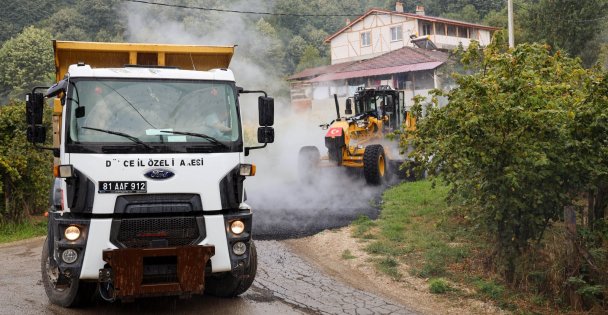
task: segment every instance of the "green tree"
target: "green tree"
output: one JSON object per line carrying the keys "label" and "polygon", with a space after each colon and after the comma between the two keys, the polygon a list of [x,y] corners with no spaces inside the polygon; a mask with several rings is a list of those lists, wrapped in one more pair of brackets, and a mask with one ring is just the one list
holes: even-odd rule
{"label": "green tree", "polygon": [[81,22],[82,27],[90,37],[97,41],[101,40],[100,35],[112,37],[122,38],[123,28],[120,22],[120,16],[117,11],[117,5],[122,2],[115,0],[79,0],[74,8],[85,18]]}
{"label": "green tree", "polygon": [[47,85],[52,81],[54,68],[53,61],[53,52],[51,42],[51,35],[47,32],[32,26],[26,28],[16,37],[5,42],[0,49],[0,82],[4,87],[5,91],[10,90],[10,97],[17,97],[22,96],[33,87],[39,85]]}
{"label": "green tree", "polygon": [[276,30],[270,23],[263,19],[260,19],[256,24],[256,29],[259,33],[261,35],[259,39],[260,43],[254,44],[252,48],[255,50],[263,50],[253,55],[258,64],[264,65],[269,69],[274,69],[275,73],[280,74],[284,73],[284,68],[285,50]]}
{"label": "green tree", "polygon": [[601,45],[600,52],[598,55],[598,63],[603,69],[608,70],[608,43]]}
{"label": "green tree", "polygon": [[[10,104],[0,107],[0,192],[3,198],[0,204],[0,223],[11,222],[18,222],[31,214],[38,214],[48,209],[48,195],[50,190],[52,159],[48,152],[35,149],[30,143],[26,142],[25,104],[21,102],[11,102]],[[46,125],[49,126],[49,114],[45,118]]]}
{"label": "green tree", "polygon": [[329,62],[324,58],[322,58],[319,52],[315,47],[311,45],[307,45],[296,68],[296,72],[301,71],[305,69],[319,66],[327,64]]}
{"label": "green tree", "polygon": [[[470,216],[477,226],[483,227],[496,246],[497,262],[509,280],[513,279],[517,259],[529,248],[530,243],[541,238],[545,229],[552,221],[557,220],[564,206],[571,204],[573,195],[580,191],[583,180],[581,174],[588,170],[576,163],[581,161],[581,152],[573,143],[573,126],[577,125],[577,113],[588,96],[589,80],[595,77],[578,62],[539,44],[523,44],[507,52],[503,39],[496,39],[483,53],[477,45],[472,45],[462,58],[465,62],[482,70],[470,75],[455,75],[459,87],[447,93],[449,105],[439,108],[435,99],[426,107],[427,116],[419,120],[413,141],[404,140],[415,146],[412,156],[432,173],[436,173],[451,185],[451,201],[462,201],[471,208]],[[422,116],[422,108],[420,103],[416,109],[418,116]]]}
{"label": "green tree", "polygon": [[39,21],[43,20],[54,13],[60,7],[67,4],[65,0],[56,1],[48,0],[23,0],[19,1],[2,1],[2,10],[0,10],[0,39],[0,43],[4,42],[20,32],[27,27],[35,24]]}
{"label": "green tree", "polygon": [[328,55],[329,51],[328,46],[324,41],[328,37],[328,33],[320,29],[315,28],[309,25],[304,27],[302,35],[303,35],[305,40],[310,44],[317,48],[322,56]]}
{"label": "green tree", "polygon": [[477,10],[472,4],[468,4],[463,7],[458,11],[445,13],[441,15],[443,17],[456,20],[464,21],[474,23],[480,22],[480,15]]}
{"label": "green tree", "polygon": [[530,42],[546,42],[556,49],[562,49],[572,55],[581,57],[586,67],[594,64],[600,51],[600,46],[595,40],[607,26],[605,18],[608,14],[608,3],[604,0],[588,0],[584,1],[572,0],[542,0],[528,4],[526,10],[526,16],[521,21],[525,30],[524,39]]}
{"label": "green tree", "polygon": [[86,20],[85,16],[72,7],[68,7],[59,10],[47,19],[41,22],[39,26],[43,28],[50,33],[53,34],[53,37],[59,40],[86,41],[91,41],[92,37],[82,27]]}
{"label": "green tree", "polygon": [[295,35],[289,42],[287,48],[286,56],[287,72],[289,73],[293,73],[297,67],[298,64],[308,44],[305,39],[298,35]]}

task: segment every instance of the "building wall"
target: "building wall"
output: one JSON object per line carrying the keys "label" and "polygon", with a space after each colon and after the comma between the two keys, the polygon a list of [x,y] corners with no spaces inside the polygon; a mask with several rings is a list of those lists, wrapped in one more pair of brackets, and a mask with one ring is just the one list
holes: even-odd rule
{"label": "building wall", "polygon": [[[350,61],[368,59],[407,46],[414,47],[410,40],[411,35],[421,36],[428,35],[431,41],[440,49],[454,49],[461,43],[466,49],[472,40],[478,40],[482,46],[489,45],[491,38],[490,31],[471,28],[454,28],[467,33],[458,35],[457,30],[449,37],[446,24],[428,22],[397,15],[385,14],[371,14],[331,40],[331,63],[335,64]],[[401,31],[401,40],[392,41],[391,32],[392,27],[399,27]],[[361,33],[370,32],[371,36],[369,46],[363,46],[361,40]],[[430,34],[425,34],[423,24],[430,24]]]}
{"label": "building wall", "polygon": [[[384,14],[377,15],[373,14],[368,16],[358,23],[354,24],[350,29],[343,32],[331,40],[331,54],[332,64],[335,64],[349,61],[366,59],[380,55],[403,47],[409,45],[409,36],[416,32],[417,26],[415,20],[400,16]],[[403,39],[394,41],[391,40],[391,27],[400,27]],[[362,46],[361,39],[361,33],[371,32],[371,40],[369,46]]]}

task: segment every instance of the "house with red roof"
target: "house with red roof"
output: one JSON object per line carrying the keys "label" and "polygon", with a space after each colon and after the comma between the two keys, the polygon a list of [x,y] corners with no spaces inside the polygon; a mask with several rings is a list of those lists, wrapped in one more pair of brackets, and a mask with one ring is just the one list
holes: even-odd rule
{"label": "house with red roof", "polygon": [[448,59],[448,51],[461,45],[466,48],[474,40],[484,46],[490,43],[492,35],[498,28],[426,15],[422,6],[417,6],[414,14],[404,12],[403,3],[397,2],[394,11],[379,9],[371,9],[353,21],[347,21],[347,25],[330,36],[324,41],[331,46],[331,65],[307,69],[294,74],[287,79],[291,82],[292,102],[295,108],[304,109],[313,106],[314,101],[327,99],[334,94],[343,97],[352,96],[358,87],[373,87],[381,85],[387,85],[404,92],[406,104],[416,95],[426,95],[429,90],[442,87],[437,71]]}

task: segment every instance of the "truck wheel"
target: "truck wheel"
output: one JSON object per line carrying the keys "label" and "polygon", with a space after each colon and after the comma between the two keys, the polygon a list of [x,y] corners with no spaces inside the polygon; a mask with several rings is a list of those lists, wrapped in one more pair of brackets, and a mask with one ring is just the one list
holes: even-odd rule
{"label": "truck wheel", "polygon": [[320,162],[320,153],[317,147],[313,146],[305,146],[300,149],[298,159],[298,169],[299,177],[302,182],[311,183],[316,176],[319,160]]}
{"label": "truck wheel", "polygon": [[236,277],[230,272],[226,272],[219,275],[211,275],[206,278],[205,289],[205,293],[215,296],[228,298],[229,297],[235,297],[247,291],[254,281],[257,269],[257,253],[255,245],[252,240],[250,243],[250,258],[249,263],[245,268],[243,277]]}
{"label": "truck wheel", "polygon": [[383,147],[380,145],[370,145],[365,148],[363,160],[364,168],[364,176],[368,184],[373,185],[379,185],[386,181],[389,171],[388,173],[387,163]]}
{"label": "truck wheel", "polygon": [[50,255],[48,245],[48,239],[45,239],[42,251],[41,262],[41,268],[42,280],[45,291],[51,303],[64,307],[70,307],[85,306],[93,301],[93,296],[96,289],[96,284],[76,280],[72,280],[69,286],[59,288],[55,286],[58,276],[59,269]]}

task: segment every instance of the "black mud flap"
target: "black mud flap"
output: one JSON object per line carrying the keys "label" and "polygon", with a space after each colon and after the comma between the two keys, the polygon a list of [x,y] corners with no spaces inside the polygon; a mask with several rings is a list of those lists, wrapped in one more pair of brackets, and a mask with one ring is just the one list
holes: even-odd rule
{"label": "black mud flap", "polygon": [[345,145],[344,135],[339,136],[331,137],[325,137],[325,145],[328,150],[328,156],[330,160],[335,162],[339,165],[342,165],[343,154],[342,149]]}

